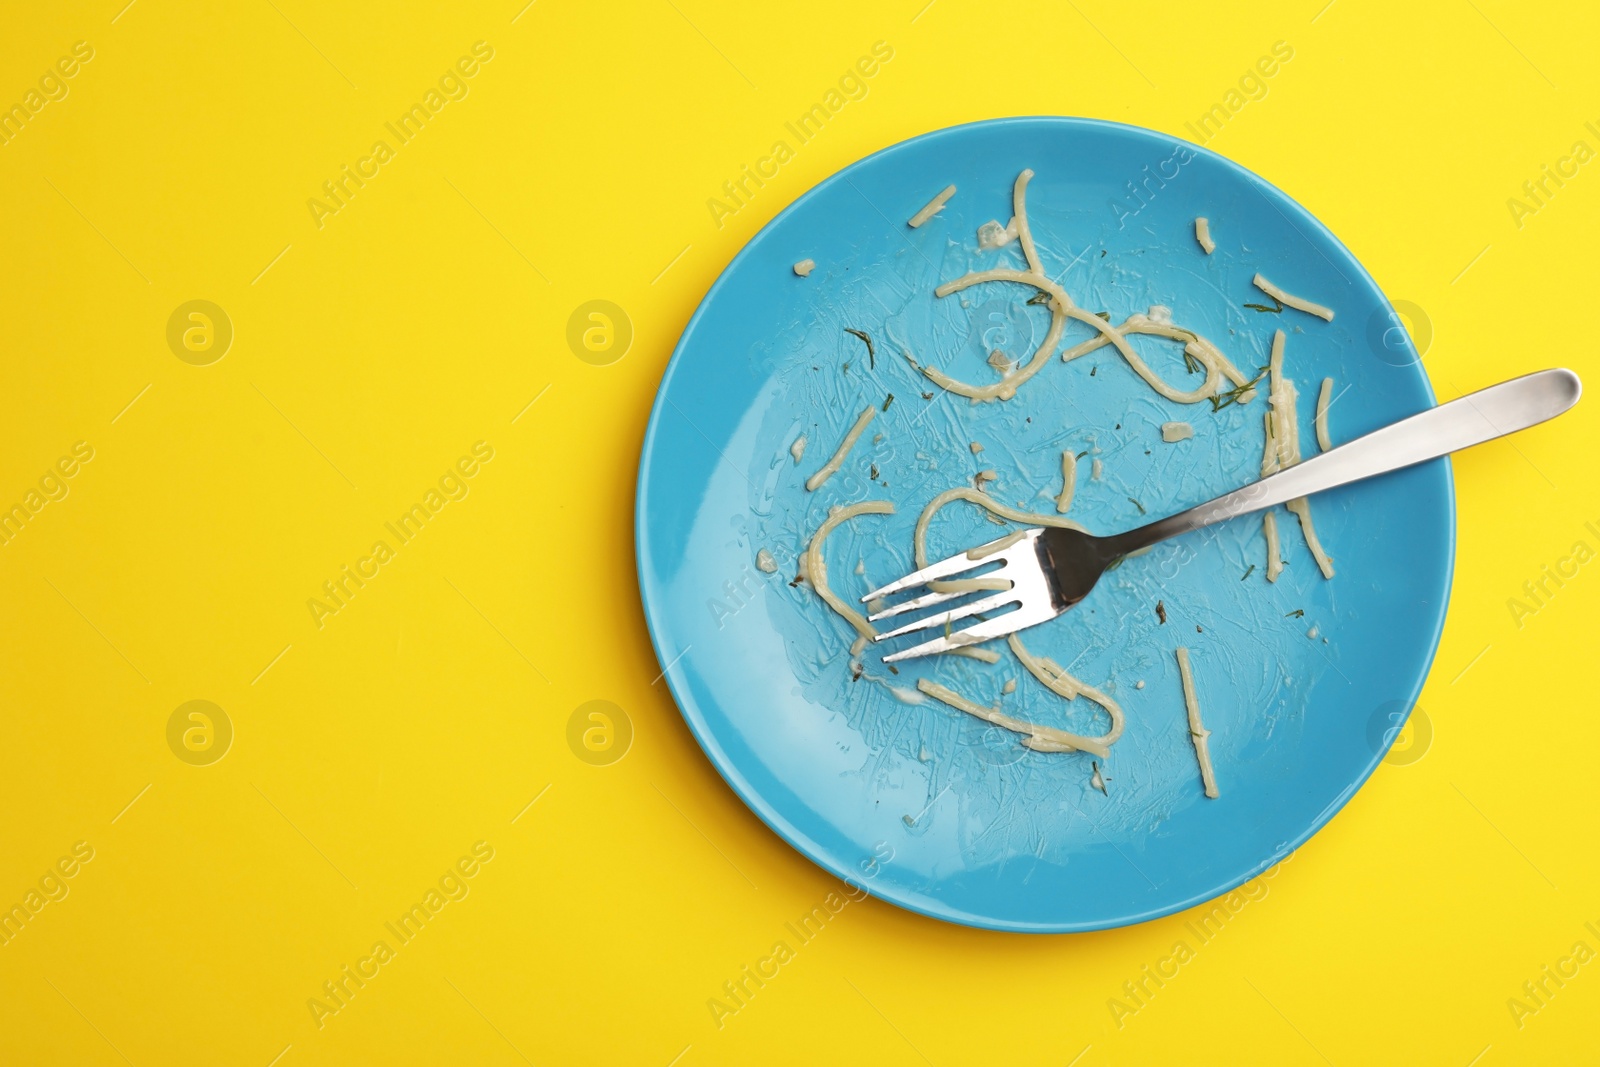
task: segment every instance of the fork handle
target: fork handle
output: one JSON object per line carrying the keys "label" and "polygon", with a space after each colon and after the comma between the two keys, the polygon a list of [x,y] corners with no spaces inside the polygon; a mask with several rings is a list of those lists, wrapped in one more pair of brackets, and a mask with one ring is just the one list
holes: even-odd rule
{"label": "fork handle", "polygon": [[1242,488],[1172,516],[1106,539],[1117,556],[1135,551],[1184,532],[1257,511],[1338,486],[1428,461],[1544,422],[1572,408],[1581,396],[1581,381],[1567,369],[1549,369],[1506,381],[1400,420]]}

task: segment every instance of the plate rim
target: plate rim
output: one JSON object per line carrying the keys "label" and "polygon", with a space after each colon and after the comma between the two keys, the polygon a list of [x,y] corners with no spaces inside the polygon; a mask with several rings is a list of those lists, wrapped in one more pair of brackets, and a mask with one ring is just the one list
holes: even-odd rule
{"label": "plate rim", "polygon": [[[646,480],[669,387],[690,341],[716,295],[763,237],[824,190],[844,181],[874,160],[917,143],[956,136],[969,129],[1043,123],[1073,128],[1108,129],[1141,137],[1166,139],[1210,158],[1246,182],[1280,198],[1300,215],[1299,220],[1343,252],[1364,282],[1394,314],[1392,302],[1359,258],[1322,222],[1286,192],[1244,166],[1208,148],[1164,131],[1087,116],[1019,115],[976,120],[926,131],[885,146],[844,165],[805,190],[746,240],[706,290],[683,329],[662,372],[641,443],[634,498],[634,555],[640,602],[651,645],[676,708],[707,759],[744,805],[798,854],[846,884],[905,910],[955,925],[1012,933],[1049,934],[1086,933],[1134,926],[1172,915],[1224,896],[1295,853],[1339,814],[1374,774],[1388,750],[1377,751],[1351,783],[1277,855],[1190,897],[1108,920],[1050,922],[1006,920],[973,914],[947,906],[941,910],[894,891],[878,893],[869,880],[860,879],[775,810],[718,746],[695,701],[679,690],[662,647],[645,577],[648,531],[645,521]],[[1444,479],[1446,548],[1443,592],[1430,626],[1429,648],[1405,703],[1407,723],[1432,672],[1439,649],[1453,591],[1457,535],[1457,512],[1452,460],[1447,456],[1420,466],[1439,464]],[[1438,399],[1419,352],[1411,365],[1417,367],[1426,399],[1436,408]],[[1415,347],[1407,331],[1405,344],[1415,353]]]}

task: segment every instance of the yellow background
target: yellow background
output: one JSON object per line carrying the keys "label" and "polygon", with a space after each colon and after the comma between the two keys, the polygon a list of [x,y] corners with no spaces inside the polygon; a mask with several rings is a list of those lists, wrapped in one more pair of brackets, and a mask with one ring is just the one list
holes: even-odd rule
{"label": "yellow background", "polygon": [[[1594,664],[1600,565],[1589,564],[1519,627],[1506,602],[1581,539],[1600,549],[1594,399],[1560,421],[1456,459],[1460,536],[1450,617],[1422,702],[1434,736],[1421,761],[1390,764],[1137,1014],[1116,1025],[1106,1003],[1184,936],[1186,915],[1085,937],[1010,936],[946,926],[874,901],[851,905],[719,1030],[705,1003],[837,885],[763,827],[726,789],[680,722],[640,622],[630,536],[636,458],[655,387],[676,337],[714,276],[763,223],[820,178],[880,147],[947,124],[1016,113],[1103,116],[1181,135],[1280,39],[1295,56],[1208,145],[1285,188],[1343,238],[1393,299],[1418,304],[1434,331],[1425,365],[1442,400],[1548,364],[1600,373],[1589,336],[1600,219],[1600,164],[1591,163],[1519,228],[1505,202],[1600,124],[1593,5],[1348,0],[1133,8],[1103,1],[738,4],[708,0],[345,5],[102,0],[12,7],[0,38],[0,103],[16,102],[79,39],[95,55],[0,153],[6,251],[0,258],[0,505],[18,502],[77,440],[96,454],[1,553],[1,905],[17,903],[78,840],[95,855],[0,953],[0,1063],[17,1064],[681,1063],[1555,1063],[1593,1057],[1600,963],[1587,964],[1519,1027],[1506,1003],[1600,925]],[[894,59],[752,202],[719,230],[704,204],[881,39]],[[496,450],[454,501],[319,630],[305,605],[479,440]],[[469,887],[319,1029],[306,1005],[479,840],[495,849]],[[430,124],[319,230],[306,204],[481,39],[495,54]],[[625,359],[598,368],[567,349],[567,317],[592,298],[620,304],[636,329]],[[167,347],[167,317],[192,298],[225,308],[236,337],[219,363],[192,367]],[[571,712],[594,698],[615,702],[633,724],[632,750],[608,767],[583,763],[566,741]],[[236,733],[221,762],[191,767],[167,747],[168,716],[194,698],[220,705]]]}

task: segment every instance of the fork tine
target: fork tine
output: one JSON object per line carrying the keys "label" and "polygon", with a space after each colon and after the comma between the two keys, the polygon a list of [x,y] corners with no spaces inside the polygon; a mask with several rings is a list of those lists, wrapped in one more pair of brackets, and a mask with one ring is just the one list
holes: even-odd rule
{"label": "fork tine", "polygon": [[899,614],[932,606],[949,600],[968,595],[969,593],[951,592],[929,593],[889,607],[868,616],[869,621],[875,622]]}
{"label": "fork tine", "polygon": [[[994,541],[987,541],[973,549],[967,549],[912,572],[898,581],[873,590],[861,599],[862,603],[884,597],[916,585],[976,569],[989,563],[1004,563],[1006,552],[999,552],[973,560],[965,552],[977,552],[1001,541],[1005,541],[1005,537],[995,537]],[[995,577],[985,573],[983,577]]]}
{"label": "fork tine", "polygon": [[1026,604],[1018,610],[959,631],[883,657],[882,662],[889,663],[930,655],[945,653],[1005,636],[1054,617],[1054,611],[1048,607],[1030,609]]}
{"label": "fork tine", "polygon": [[1022,598],[1020,591],[1014,588],[973,602],[963,604],[944,612],[937,612],[930,616],[877,635],[873,640],[880,641],[936,626],[942,626],[984,611],[998,608],[1014,602],[1020,602]]}

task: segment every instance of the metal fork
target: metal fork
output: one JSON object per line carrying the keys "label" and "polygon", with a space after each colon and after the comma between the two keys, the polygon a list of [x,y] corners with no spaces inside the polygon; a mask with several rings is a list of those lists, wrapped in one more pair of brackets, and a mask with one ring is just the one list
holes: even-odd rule
{"label": "metal fork", "polygon": [[[943,559],[862,596],[863,604],[934,581],[958,579],[961,574],[999,562],[999,569],[981,573],[989,591],[1003,580],[1009,587],[877,635],[876,642],[939,626],[944,635],[882,658],[885,663],[945,652],[999,638],[1054,618],[1084,599],[1109,567],[1126,556],[1184,532],[1262,510],[1338,486],[1421,463],[1544,422],[1572,408],[1581,394],[1581,382],[1570,369],[1549,369],[1507,381],[1401,420],[1220,497],[1122,534],[1101,537],[1063,528],[1032,528]],[[870,614],[870,620],[877,621],[966,597],[971,590],[929,592]],[[955,632],[950,627],[957,621],[1014,605],[1017,609]]]}

